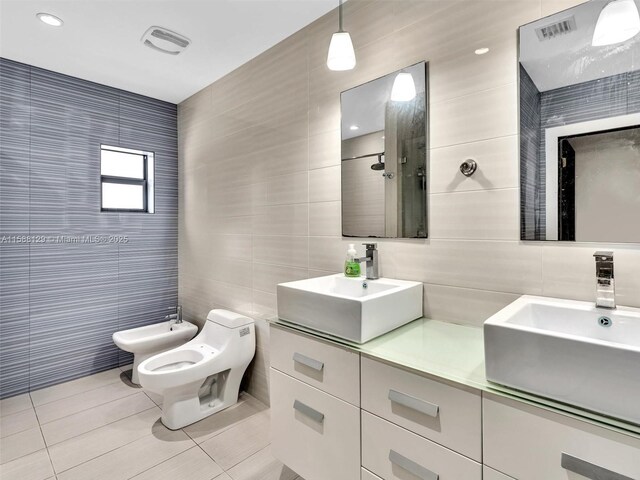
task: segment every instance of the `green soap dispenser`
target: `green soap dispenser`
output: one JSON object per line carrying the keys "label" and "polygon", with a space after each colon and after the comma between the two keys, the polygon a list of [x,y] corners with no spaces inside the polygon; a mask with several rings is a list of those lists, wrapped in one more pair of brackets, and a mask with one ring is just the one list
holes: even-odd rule
{"label": "green soap dispenser", "polygon": [[361,272],[360,268],[360,264],[356,261],[357,255],[354,244],[349,244],[349,250],[348,248],[345,264],[344,272],[346,277],[359,277]]}

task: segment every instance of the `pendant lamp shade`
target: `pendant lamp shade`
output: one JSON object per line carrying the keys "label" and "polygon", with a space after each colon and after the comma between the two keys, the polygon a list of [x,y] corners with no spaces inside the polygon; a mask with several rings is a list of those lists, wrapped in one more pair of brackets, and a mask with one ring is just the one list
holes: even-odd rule
{"label": "pendant lamp shade", "polygon": [[348,32],[335,32],[332,37],[329,48],[327,60],[327,65],[330,70],[339,71],[351,70],[355,67],[356,63],[355,51],[354,50],[350,35]]}
{"label": "pendant lamp shade", "polygon": [[353,44],[349,33],[344,31],[342,27],[342,0],[339,0],[339,6],[338,10],[339,18],[339,31],[333,34],[330,42],[327,60],[327,65],[330,70],[337,71],[344,71],[353,69],[356,64],[356,59]]}

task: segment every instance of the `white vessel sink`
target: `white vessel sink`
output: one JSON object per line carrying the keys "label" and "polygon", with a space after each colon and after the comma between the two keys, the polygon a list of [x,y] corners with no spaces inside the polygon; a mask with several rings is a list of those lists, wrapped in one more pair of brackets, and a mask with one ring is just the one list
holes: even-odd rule
{"label": "white vessel sink", "polygon": [[531,296],[523,296],[487,320],[484,325],[484,334],[487,380],[635,423],[640,425],[640,309],[623,307],[613,310],[597,308],[591,303]]}
{"label": "white vessel sink", "polygon": [[418,318],[422,317],[422,301],[423,285],[419,282],[406,281],[383,278],[375,280],[367,280],[363,277],[349,278],[341,274],[327,276],[279,284],[277,288],[278,315],[281,319],[332,335],[358,343],[363,343]]}

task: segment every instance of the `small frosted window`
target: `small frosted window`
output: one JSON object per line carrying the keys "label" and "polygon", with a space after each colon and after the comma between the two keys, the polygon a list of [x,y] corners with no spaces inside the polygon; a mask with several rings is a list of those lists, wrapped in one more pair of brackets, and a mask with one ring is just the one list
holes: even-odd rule
{"label": "small frosted window", "polygon": [[128,177],[129,178],[144,179],[145,174],[144,169],[144,155],[121,152],[103,149],[101,155],[101,175],[106,176]]}
{"label": "small frosted window", "polygon": [[101,211],[118,211],[154,213],[154,156],[153,152],[147,152],[103,145],[101,149]]}
{"label": "small frosted window", "polygon": [[134,210],[144,210],[144,193],[142,185],[112,183],[102,182],[102,205],[103,209]]}

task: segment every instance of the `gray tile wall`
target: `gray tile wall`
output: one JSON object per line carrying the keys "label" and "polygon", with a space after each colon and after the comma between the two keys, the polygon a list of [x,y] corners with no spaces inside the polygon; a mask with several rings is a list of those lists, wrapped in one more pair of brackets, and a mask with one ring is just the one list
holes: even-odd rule
{"label": "gray tile wall", "polygon": [[[161,321],[168,307],[177,303],[177,113],[175,105],[0,58],[0,241],[0,284],[0,397],[10,396],[124,364],[131,360],[129,354],[119,351],[110,338],[114,331]],[[156,214],[100,213],[100,143],[153,151],[156,159]],[[125,244],[107,243],[101,244],[40,242],[14,243],[12,236],[34,236],[74,238],[81,235],[124,235],[130,240]]]}
{"label": "gray tile wall", "polygon": [[520,108],[520,191],[521,203],[520,207],[521,223],[521,238],[534,240],[544,238],[544,232],[540,230],[545,228],[545,222],[541,222],[540,213],[544,214],[544,197],[539,197],[541,181],[539,175],[545,173],[538,168],[538,151],[540,143],[541,129],[541,95],[530,76],[521,64],[519,68]]}
{"label": "gray tile wall", "polygon": [[[524,68],[520,67],[520,83],[521,161],[521,231],[523,240],[545,240],[546,150],[544,133],[545,129],[564,125],[640,112],[640,70],[630,72],[536,94],[537,90]],[[536,136],[534,126],[537,121],[540,129],[537,135],[539,154],[537,162],[535,162],[532,149]],[[534,161],[538,168],[533,168]]]}

